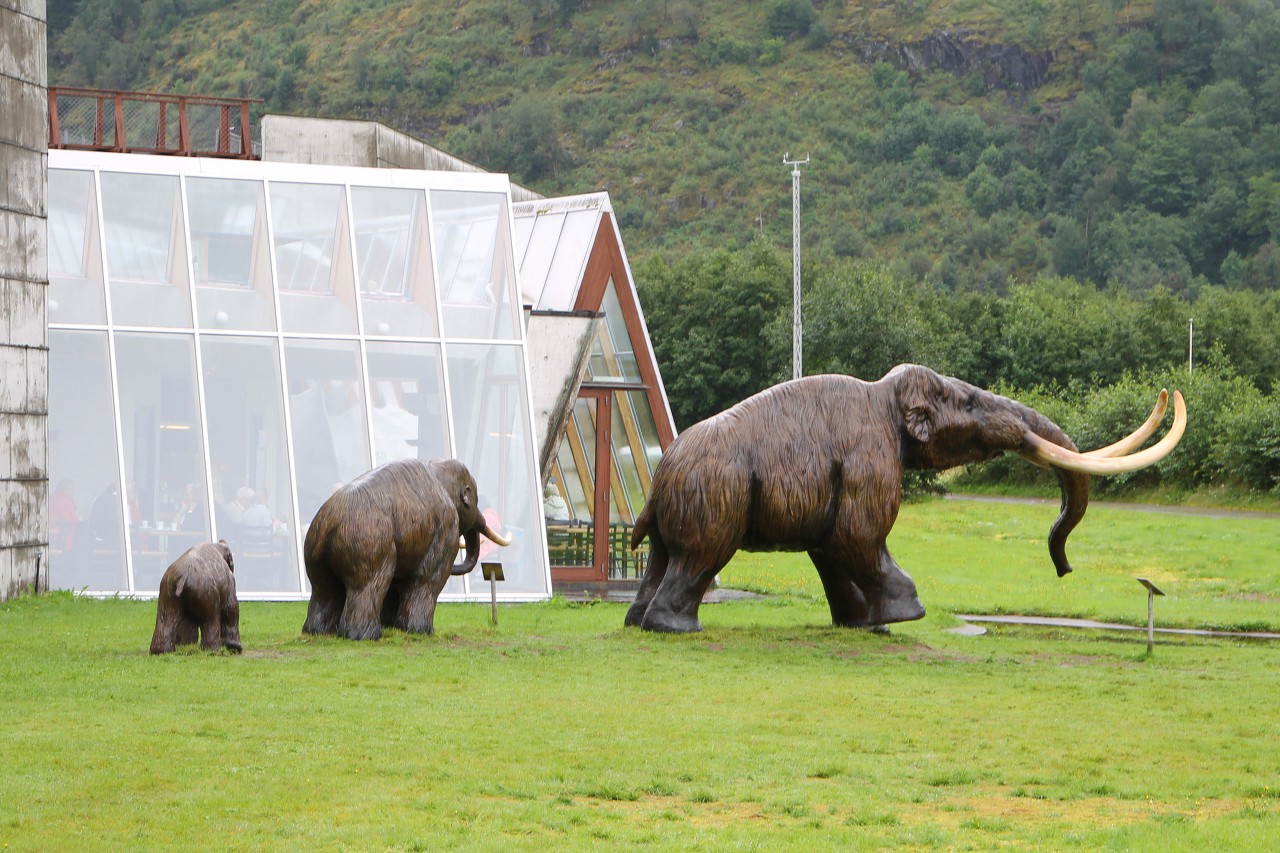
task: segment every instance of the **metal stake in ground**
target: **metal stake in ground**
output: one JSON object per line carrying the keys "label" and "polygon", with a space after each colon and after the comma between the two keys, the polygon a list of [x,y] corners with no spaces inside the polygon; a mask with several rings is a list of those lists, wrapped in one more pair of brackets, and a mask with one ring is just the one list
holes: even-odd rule
{"label": "metal stake in ground", "polygon": [[1154,641],[1154,596],[1158,595],[1162,596],[1166,595],[1148,579],[1141,577],[1136,578],[1148,591],[1148,647],[1147,651],[1149,655],[1152,653]]}
{"label": "metal stake in ground", "polygon": [[483,577],[490,582],[491,594],[491,622],[495,627],[497,624],[496,582],[505,580],[501,562],[495,561],[483,561],[481,565]]}

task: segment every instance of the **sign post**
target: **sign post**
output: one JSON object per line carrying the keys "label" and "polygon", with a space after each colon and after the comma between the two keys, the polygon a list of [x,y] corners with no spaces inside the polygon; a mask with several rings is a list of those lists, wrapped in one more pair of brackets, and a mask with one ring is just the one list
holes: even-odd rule
{"label": "sign post", "polygon": [[490,582],[491,596],[491,624],[497,626],[497,615],[496,582],[505,580],[501,562],[495,561],[483,561],[481,565],[483,577]]}
{"label": "sign post", "polygon": [[1148,579],[1141,577],[1136,578],[1148,591],[1148,647],[1147,651],[1148,655],[1152,654],[1154,642],[1154,597],[1157,595],[1162,596],[1166,595]]}

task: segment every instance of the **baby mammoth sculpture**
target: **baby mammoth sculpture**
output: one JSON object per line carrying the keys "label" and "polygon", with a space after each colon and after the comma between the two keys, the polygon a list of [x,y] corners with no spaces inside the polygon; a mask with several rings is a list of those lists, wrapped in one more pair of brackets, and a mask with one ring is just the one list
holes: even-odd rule
{"label": "baby mammoth sculpture", "polygon": [[633,549],[648,535],[651,546],[650,563],[624,623],[655,631],[688,632],[701,630],[697,610],[711,582],[736,551],[806,551],[818,570],[835,625],[864,627],[920,619],[925,613],[912,580],[890,556],[885,543],[898,513],[903,469],[939,470],[994,458],[1008,450],[1056,471],[1062,494],[1061,511],[1049,534],[1049,553],[1060,577],[1072,570],[1065,556],[1065,540],[1086,512],[1090,475],[1136,470],[1162,459],[1179,441],[1187,423],[1183,396],[1174,392],[1175,418],[1169,433],[1155,446],[1133,453],[1156,430],[1166,411],[1168,394],[1162,390],[1150,419],[1126,440],[1090,453],[1081,453],[1058,426],[1027,406],[917,365],[899,365],[875,383],[838,375],[813,376],[777,385],[689,428],[668,448],[655,473],[651,493],[630,538]]}
{"label": "baby mammoth sculpture", "polygon": [[156,624],[150,647],[151,654],[174,652],[176,645],[193,644],[199,639],[204,649],[214,651],[226,648],[236,653],[242,652],[238,623],[239,613],[235,582],[233,557],[225,541],[200,543],[187,550],[168,567],[161,580],[157,608]]}
{"label": "baby mammoth sculpture", "polygon": [[[466,575],[477,564],[481,534],[502,547],[511,542],[490,529],[477,502],[477,487],[468,469],[456,460],[428,461],[409,459],[394,461],[372,470],[336,490],[317,511],[304,541],[304,561],[312,592],[303,632],[315,634],[336,634],[354,640],[379,639],[385,625],[409,632],[432,633],[436,599],[451,575]],[[452,567],[460,546],[460,535],[465,542],[467,556],[459,567]]]}

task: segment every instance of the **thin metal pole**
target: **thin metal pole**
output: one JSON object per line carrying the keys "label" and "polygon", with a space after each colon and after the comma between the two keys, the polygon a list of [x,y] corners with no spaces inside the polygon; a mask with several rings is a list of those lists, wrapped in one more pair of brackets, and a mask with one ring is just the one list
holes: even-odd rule
{"label": "thin metal pole", "polygon": [[1147,651],[1148,655],[1152,654],[1154,641],[1154,593],[1149,590],[1148,595],[1148,647]]}
{"label": "thin metal pole", "polygon": [[801,173],[798,166],[809,163],[809,155],[803,160],[789,160],[789,151],[784,157],[784,164],[792,166],[793,224],[793,379],[799,379],[802,375],[802,327],[801,302],[800,215],[799,217],[800,204],[799,185]]}
{"label": "thin metal pole", "polygon": [[490,578],[491,604],[491,624],[496,626],[498,622],[497,611],[496,578],[496,574],[491,574]]}
{"label": "thin metal pole", "polygon": [[1194,337],[1194,318],[1189,318],[1189,334],[1188,357],[1188,362],[1189,376],[1193,374],[1193,359]]}

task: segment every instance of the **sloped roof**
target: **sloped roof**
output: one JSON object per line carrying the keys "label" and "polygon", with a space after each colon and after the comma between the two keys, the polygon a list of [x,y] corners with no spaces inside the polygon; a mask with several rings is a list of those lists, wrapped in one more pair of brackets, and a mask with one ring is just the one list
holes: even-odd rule
{"label": "sloped roof", "polygon": [[515,228],[515,253],[523,302],[540,311],[571,311],[575,307],[586,269],[604,214],[613,212],[608,193],[598,193],[514,203],[512,210]]}

